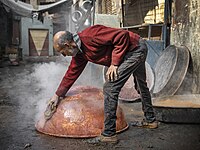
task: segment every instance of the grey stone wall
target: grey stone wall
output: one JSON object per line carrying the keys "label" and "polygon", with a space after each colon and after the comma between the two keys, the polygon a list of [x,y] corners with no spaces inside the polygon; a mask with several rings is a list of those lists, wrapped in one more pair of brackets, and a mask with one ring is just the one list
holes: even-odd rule
{"label": "grey stone wall", "polygon": [[193,89],[192,88],[193,93],[200,93],[200,0],[175,0],[174,7],[174,12],[172,18],[171,39],[171,44],[180,45],[185,45],[190,50],[193,64],[193,84],[194,82]]}

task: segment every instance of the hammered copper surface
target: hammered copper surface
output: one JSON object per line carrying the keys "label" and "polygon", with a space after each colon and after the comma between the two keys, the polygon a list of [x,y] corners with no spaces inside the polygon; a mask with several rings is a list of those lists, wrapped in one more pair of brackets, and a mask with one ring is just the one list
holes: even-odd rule
{"label": "hammered copper surface", "polygon": [[[41,117],[39,121],[35,125],[37,130],[42,133],[56,136],[65,137],[72,137],[76,138],[83,137],[94,137],[100,135],[103,128],[104,116],[104,112],[103,95],[102,90],[101,90],[97,88],[86,86],[78,86],[73,88],[68,92],[68,93],[66,98],[61,101],[57,109],[57,110],[51,119],[45,122],[44,117],[44,116]],[[124,130],[129,127],[124,117],[124,115],[122,109],[118,106],[117,113],[117,132],[119,132]]]}

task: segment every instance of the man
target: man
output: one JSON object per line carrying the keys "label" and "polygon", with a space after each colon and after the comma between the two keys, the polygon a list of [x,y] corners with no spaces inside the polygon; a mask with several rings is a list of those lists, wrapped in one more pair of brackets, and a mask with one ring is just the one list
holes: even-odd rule
{"label": "man", "polygon": [[157,128],[157,123],[154,114],[152,106],[151,98],[149,90],[147,86],[146,79],[145,62],[147,54],[147,47],[144,40],[141,39],[139,35],[129,31],[120,29],[112,28],[100,25],[95,25],[88,28],[77,34],[73,34],[67,31],[61,31],[55,34],[54,39],[54,48],[64,56],[72,56],[72,59],[70,65],[57,90],[55,94],[50,101],[45,114],[46,118],[49,119],[55,111],[61,96],[62,97],[66,96],[65,95],[84,69],[88,61],[101,65],[108,66],[108,70],[106,74],[107,78],[103,88],[104,100],[104,130],[98,140],[102,142],[117,142],[116,131],[116,111],[118,103],[118,96],[121,89],[130,76],[133,75],[136,80],[136,84],[142,99],[142,106],[144,113],[145,118],[142,123],[142,127],[153,128]]}

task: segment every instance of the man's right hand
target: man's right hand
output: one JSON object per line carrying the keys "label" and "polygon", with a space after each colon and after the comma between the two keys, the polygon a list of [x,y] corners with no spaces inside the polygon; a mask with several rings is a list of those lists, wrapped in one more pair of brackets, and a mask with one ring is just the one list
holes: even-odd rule
{"label": "man's right hand", "polygon": [[54,103],[56,106],[59,100],[59,96],[56,95],[56,94],[54,95],[53,96],[48,102],[48,105],[50,103]]}
{"label": "man's right hand", "polygon": [[118,66],[111,65],[108,69],[106,73],[106,76],[109,81],[115,81],[118,77],[118,72],[117,74]]}
{"label": "man's right hand", "polygon": [[61,99],[60,97],[59,97],[55,94],[49,101],[47,105],[47,107],[44,113],[45,119],[48,120],[51,118],[56,111],[58,105]]}

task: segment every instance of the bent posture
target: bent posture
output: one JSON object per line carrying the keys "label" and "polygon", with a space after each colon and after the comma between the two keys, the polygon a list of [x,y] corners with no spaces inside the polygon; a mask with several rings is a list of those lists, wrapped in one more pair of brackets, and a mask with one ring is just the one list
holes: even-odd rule
{"label": "bent posture", "polygon": [[[55,111],[55,109],[52,109],[56,107],[60,99],[60,97],[64,97],[65,95],[84,69],[88,61],[92,62],[96,64],[107,66],[108,70],[106,74],[107,79],[103,86],[104,102],[104,113],[105,117],[104,124],[104,130],[101,135],[98,139],[102,142],[117,142],[116,131],[116,111],[118,103],[118,96],[121,90],[125,83],[132,74],[136,80],[137,89],[141,96],[142,102],[142,107],[144,114],[143,126],[150,128],[157,128],[157,123],[154,114],[152,106],[151,97],[147,84],[146,79],[145,62],[147,54],[147,47],[144,40],[138,35],[132,32],[125,30],[98,25],[95,25],[88,28],[77,34],[73,34],[67,31],[61,31],[55,34],[54,39],[54,48],[64,56],[72,56],[72,59],[68,69],[61,82],[55,94],[50,101],[49,105],[45,114],[46,118],[49,119]],[[53,111],[48,111],[50,107]]]}

